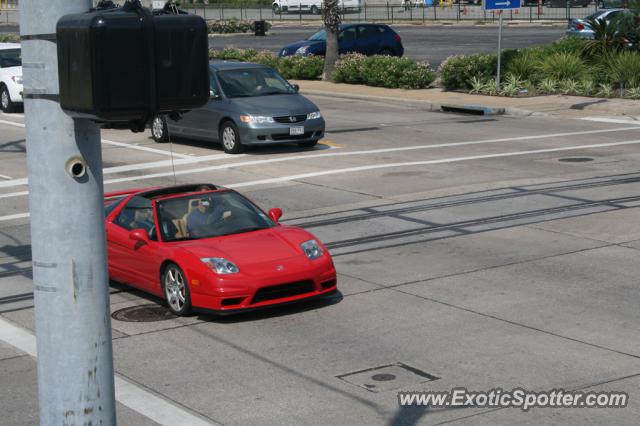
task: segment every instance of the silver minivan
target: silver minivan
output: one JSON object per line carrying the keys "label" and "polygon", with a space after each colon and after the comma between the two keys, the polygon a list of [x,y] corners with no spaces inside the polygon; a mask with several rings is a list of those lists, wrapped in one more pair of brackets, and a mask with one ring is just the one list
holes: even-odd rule
{"label": "silver minivan", "polygon": [[205,106],[182,114],[178,121],[165,116],[157,116],[152,120],[151,132],[153,139],[159,142],[166,142],[173,136],[218,142],[227,153],[234,154],[242,152],[246,146],[291,143],[304,147],[313,147],[324,136],[325,122],[318,107],[312,102],[298,93],[298,87],[291,84],[273,69],[263,65],[239,62],[210,62],[211,98]]}

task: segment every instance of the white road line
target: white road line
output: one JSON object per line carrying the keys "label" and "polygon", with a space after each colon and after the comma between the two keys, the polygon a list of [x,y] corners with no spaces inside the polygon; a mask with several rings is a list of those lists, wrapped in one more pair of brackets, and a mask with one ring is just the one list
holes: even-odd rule
{"label": "white road line", "polygon": [[163,155],[172,156],[180,158],[187,159],[193,158],[192,156],[168,151],[144,146],[128,144],[129,143],[118,142],[105,139],[102,139],[102,143],[109,144],[115,146],[123,147],[136,150],[154,153]]}
{"label": "white road line", "polygon": [[624,124],[632,124],[639,125],[640,127],[640,121],[632,119],[633,118],[625,119],[621,119],[601,117],[583,117],[578,119],[582,120],[587,121],[607,123]]}
{"label": "white road line", "polygon": [[[432,149],[498,143],[572,136],[591,134],[625,131],[634,131],[638,129],[637,127],[623,127],[625,128],[606,129],[587,131],[528,136],[461,142],[437,144],[400,147],[355,151],[346,151],[318,154],[313,154],[283,157],[234,163],[222,165],[204,167],[199,169],[181,170],[175,171],[175,175],[182,175],[217,170],[272,163],[285,162],[297,160],[304,160],[331,157],[335,157],[361,155],[369,155],[393,152],[411,151],[415,150]],[[114,179],[105,181],[105,184],[109,184],[165,177],[174,175],[174,171]]]}
{"label": "white road line", "polygon": [[[179,425],[210,426],[211,424],[176,405],[167,400],[163,399],[127,380],[115,373],[115,388],[116,400],[122,404],[136,411],[146,417],[162,425]],[[32,333],[5,320],[0,318],[0,340],[35,358],[37,355],[36,338]]]}
{"label": "white road line", "polygon": [[[173,152],[144,146],[136,145],[120,142],[113,141],[106,139],[102,139],[101,142],[107,144],[115,146],[124,147],[130,149],[154,153],[168,156],[172,156],[180,158],[187,159],[193,158],[192,156]],[[4,124],[11,125],[17,127],[24,128],[26,124],[10,121],[4,120],[0,120],[0,124]]]}
{"label": "white road line", "polygon": [[[522,151],[500,153],[462,157],[456,157],[433,160],[378,164],[322,171],[257,180],[224,185],[229,188],[236,188],[286,182],[313,177],[340,174],[344,174],[379,169],[450,163],[474,160],[528,155],[553,152],[557,152],[627,145],[640,144],[640,140],[625,141],[585,145]],[[15,217],[9,216],[0,217],[0,221],[5,220],[9,220]],[[228,168],[234,166],[217,166],[215,168]],[[116,181],[123,181],[123,179],[116,179],[111,181],[104,182],[109,183]],[[198,170],[192,170],[187,173],[194,173]],[[213,168],[205,168],[209,170]]]}
{"label": "white road line", "polygon": [[9,176],[4,175],[0,174],[0,178],[3,179],[11,180],[13,179]]}

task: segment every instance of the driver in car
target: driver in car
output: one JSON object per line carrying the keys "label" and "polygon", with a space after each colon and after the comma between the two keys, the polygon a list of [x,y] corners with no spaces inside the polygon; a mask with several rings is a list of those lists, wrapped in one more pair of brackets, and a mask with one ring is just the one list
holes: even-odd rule
{"label": "driver in car", "polygon": [[225,218],[225,212],[223,206],[219,205],[219,204],[213,207],[211,205],[211,200],[204,198],[199,200],[197,207],[188,215],[186,223],[188,232],[191,233],[195,229],[203,225],[215,223],[221,219]]}

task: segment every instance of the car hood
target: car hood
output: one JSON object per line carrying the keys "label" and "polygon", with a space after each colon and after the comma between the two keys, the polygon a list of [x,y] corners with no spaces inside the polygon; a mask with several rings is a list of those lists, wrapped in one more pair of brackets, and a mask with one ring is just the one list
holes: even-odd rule
{"label": "car hood", "polygon": [[289,54],[294,54],[297,49],[304,46],[312,46],[317,49],[323,50],[325,45],[325,41],[317,40],[301,40],[284,46],[282,50],[285,50]]}
{"label": "car hood", "polygon": [[199,258],[210,257],[222,257],[232,261],[241,269],[252,265],[276,262],[295,257],[303,258],[304,255],[298,243],[295,242],[277,227],[268,229],[233,235],[184,242],[181,247]]}
{"label": "car hood", "polygon": [[306,114],[311,112],[318,111],[317,106],[303,96],[298,94],[287,94],[285,95],[269,95],[244,98],[231,98],[236,107],[243,112],[251,114],[271,116],[288,115]]}

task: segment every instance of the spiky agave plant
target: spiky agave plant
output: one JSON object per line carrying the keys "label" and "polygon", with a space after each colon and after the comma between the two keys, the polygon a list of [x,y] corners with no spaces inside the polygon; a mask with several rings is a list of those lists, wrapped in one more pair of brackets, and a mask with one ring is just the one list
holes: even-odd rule
{"label": "spiky agave plant", "polygon": [[588,17],[585,20],[586,26],[590,28],[594,33],[594,38],[589,40],[584,44],[583,51],[586,56],[593,57],[600,57],[608,55],[621,49],[625,46],[626,41],[619,30],[618,20],[614,19],[610,21],[603,19]]}

